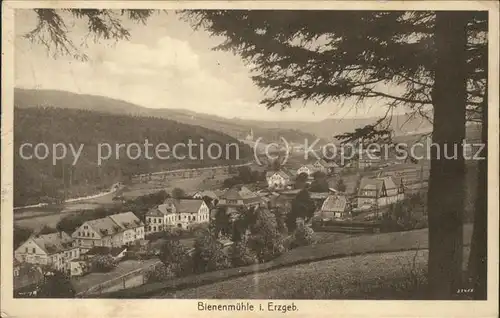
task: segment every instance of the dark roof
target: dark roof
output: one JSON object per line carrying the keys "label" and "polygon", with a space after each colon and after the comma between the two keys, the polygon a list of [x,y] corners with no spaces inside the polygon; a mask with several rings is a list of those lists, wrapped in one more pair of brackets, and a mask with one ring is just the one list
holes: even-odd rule
{"label": "dark roof", "polygon": [[339,195],[329,195],[324,202],[321,208],[322,213],[323,212],[343,212],[346,210],[347,206],[347,199],[345,196]]}
{"label": "dark roof", "polygon": [[144,225],[137,217],[134,213],[130,212],[126,212],[108,216],[103,218],[92,220],[84,222],[89,226],[102,236],[111,236],[124,231],[128,229],[132,229]]}
{"label": "dark roof", "polygon": [[370,191],[370,196],[378,196],[384,185],[386,190],[389,190],[398,188],[392,176],[385,176],[383,177],[378,177],[374,178],[366,177],[361,180],[358,192],[358,195],[361,195],[362,191],[366,191],[366,190]]}
{"label": "dark roof", "polygon": [[48,254],[53,254],[61,252],[72,248],[72,244],[73,240],[67,233],[63,232],[55,232],[53,233],[35,236],[32,237],[33,241],[42,249]]}
{"label": "dark roof", "polygon": [[179,213],[194,213],[198,212],[198,211],[204,202],[202,199],[181,199],[179,200],[175,200],[174,203],[176,208],[176,212]]}
{"label": "dark roof", "polygon": [[250,200],[259,199],[259,196],[255,193],[251,191],[246,187],[242,186],[240,188],[236,186],[226,191],[221,197],[222,198],[228,200]]}
{"label": "dark roof", "polygon": [[113,248],[102,246],[94,246],[84,254],[89,255],[110,255],[114,257],[118,256],[122,252],[127,249],[126,248],[118,247],[113,247]]}
{"label": "dark roof", "polygon": [[144,225],[134,213],[130,212],[124,212],[126,213],[121,213],[108,216],[114,221],[114,222],[124,229],[132,229]]}

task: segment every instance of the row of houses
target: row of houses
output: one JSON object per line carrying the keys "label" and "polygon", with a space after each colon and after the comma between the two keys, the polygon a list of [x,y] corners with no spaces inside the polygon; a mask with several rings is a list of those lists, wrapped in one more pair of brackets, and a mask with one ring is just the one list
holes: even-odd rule
{"label": "row of houses", "polygon": [[24,263],[35,264],[45,267],[73,274],[78,270],[79,262],[91,249],[100,248],[114,249],[132,245],[139,240],[143,240],[145,236],[145,229],[144,224],[133,212],[126,212],[98,219],[86,221],[70,235],[64,232],[58,232],[40,235],[38,234],[33,235],[20,245],[14,252],[14,257],[17,262]]}
{"label": "row of houses", "polygon": [[[402,178],[394,175],[379,175],[371,177],[363,177],[359,180],[359,184],[354,193],[342,193],[333,188],[327,193],[310,193],[310,197],[316,204],[318,210],[318,214],[323,218],[344,218],[352,215],[352,212],[359,212],[389,205],[403,200],[405,196],[405,186]],[[278,192],[278,195],[285,200],[291,201],[301,189],[286,189],[286,186],[277,187],[273,186],[271,189]],[[284,171],[273,172],[271,177],[276,179],[280,176],[286,180],[293,180],[291,176]],[[292,183],[283,182],[284,185],[291,185]],[[278,181],[275,182],[280,185]]]}
{"label": "row of houses", "polygon": [[[276,206],[279,201],[289,204],[300,190],[287,189],[297,175],[303,172],[311,176],[316,171],[330,168],[335,171],[336,165],[319,161],[312,165],[306,165],[297,169],[297,173],[293,174],[284,170],[267,173],[269,190],[253,191],[245,186],[236,186],[229,189],[209,191],[198,191],[190,194],[190,198],[176,199],[170,198],[147,212],[144,220],[140,220],[134,213],[128,212],[112,215],[98,219],[86,221],[70,235],[63,232],[32,236],[15,250],[15,259],[19,262],[42,265],[68,272],[77,272],[76,264],[92,249],[101,248],[115,249],[131,245],[138,241],[146,239],[144,235],[163,231],[170,227],[187,229],[196,224],[209,222],[211,215],[211,209],[215,206],[227,207],[229,213],[236,212],[242,207]],[[327,193],[311,193],[310,195],[317,205],[319,214],[323,218],[346,218],[355,210],[369,209],[375,206],[384,206],[403,200],[405,190],[403,180],[394,176],[377,176],[361,178],[356,194],[352,197],[332,189]],[[213,202],[209,205],[206,201],[207,196]]]}
{"label": "row of houses", "polygon": [[[146,214],[146,234],[161,232],[169,228],[174,227],[184,229],[188,229],[194,225],[209,222],[211,215],[211,208],[215,207],[227,207],[229,213],[237,210],[242,207],[254,207],[267,205],[267,199],[261,196],[244,186],[237,186],[221,191],[200,191],[189,194],[190,198],[177,199],[169,198],[165,202],[150,210]],[[208,197],[213,202],[209,208],[204,199]]]}
{"label": "row of houses", "polygon": [[321,172],[327,175],[334,175],[340,172],[341,168],[336,162],[332,161],[327,161],[323,159],[319,159],[313,164],[306,164],[300,167],[294,171],[287,169],[282,169],[278,171],[266,171],[266,180],[269,188],[280,190],[286,189],[292,186],[297,176],[303,173],[307,175],[308,179],[312,179],[315,172]]}

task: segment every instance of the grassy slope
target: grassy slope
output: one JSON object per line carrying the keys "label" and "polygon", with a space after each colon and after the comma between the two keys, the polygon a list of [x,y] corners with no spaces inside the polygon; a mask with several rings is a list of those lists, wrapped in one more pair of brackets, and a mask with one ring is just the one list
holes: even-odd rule
{"label": "grassy slope", "polygon": [[[421,249],[426,249],[428,244],[428,229],[412,231],[350,237],[335,242],[303,247],[295,249],[270,262],[253,266],[234,268],[176,279],[169,281],[145,285],[111,294],[105,295],[105,297],[116,298],[145,298],[162,296],[171,297],[172,292],[184,289],[206,285],[260,272],[266,272],[274,269],[293,266],[316,261],[338,258],[363,254],[410,250]],[[472,231],[472,225],[467,223],[464,227],[464,244],[469,245]]]}
{"label": "grassy slope", "polygon": [[[345,258],[314,262],[280,269],[221,282],[162,295],[161,298],[177,298],[190,299],[194,298],[207,299],[368,299],[403,299],[424,298],[425,295],[414,294],[407,291],[418,288],[418,284],[425,285],[425,273],[428,256],[428,250],[420,250],[416,251],[407,251],[378,254],[368,254]],[[469,250],[466,247],[464,258],[465,266]],[[416,280],[412,283],[411,278]]]}

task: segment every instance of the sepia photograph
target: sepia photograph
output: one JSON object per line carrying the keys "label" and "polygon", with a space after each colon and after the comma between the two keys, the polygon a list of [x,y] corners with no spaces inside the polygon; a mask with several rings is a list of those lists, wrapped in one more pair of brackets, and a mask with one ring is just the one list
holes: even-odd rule
{"label": "sepia photograph", "polygon": [[409,300],[494,301],[498,300],[498,37],[498,11],[491,1],[468,9],[392,9],[380,7],[336,8],[211,7],[131,8],[124,2],[111,5],[25,6],[11,8],[10,61],[11,83],[1,86],[12,94],[8,102],[2,99],[2,279],[13,279],[8,290],[2,281],[2,293],[15,300],[56,299],[133,299],[193,300],[192,311],[209,312],[305,313],[299,300]]}

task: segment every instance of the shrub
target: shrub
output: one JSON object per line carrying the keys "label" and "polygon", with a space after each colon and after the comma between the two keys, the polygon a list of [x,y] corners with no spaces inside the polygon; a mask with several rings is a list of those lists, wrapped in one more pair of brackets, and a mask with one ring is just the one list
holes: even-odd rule
{"label": "shrub", "polygon": [[223,251],[222,246],[212,234],[208,231],[203,232],[205,233],[199,235],[196,239],[194,245],[194,252],[192,258],[194,269],[195,272],[200,273],[213,271],[221,269],[228,268],[230,263],[228,257]]}
{"label": "shrub", "polygon": [[57,230],[55,228],[45,225],[40,229],[41,230],[37,233],[40,235],[50,234],[53,233],[57,232]]}
{"label": "shrub", "polygon": [[279,207],[275,209],[274,209],[273,213],[276,219],[278,232],[285,236],[288,234],[288,228],[286,223],[287,215],[285,208]]}
{"label": "shrub", "polygon": [[294,231],[293,236],[293,240],[291,243],[291,247],[293,248],[297,247],[302,246],[312,245],[314,242],[314,232],[311,227],[307,226],[300,222],[296,230]]}
{"label": "shrub", "polygon": [[235,267],[245,266],[254,264],[258,263],[257,255],[253,251],[248,248],[248,242],[245,240],[238,242],[234,243],[232,247],[230,252],[231,264]]}
{"label": "shrub", "polygon": [[250,235],[248,239],[248,247],[255,252],[260,262],[266,262],[282,254],[285,249],[283,243],[283,239],[277,228],[277,223],[273,214],[268,209],[260,209],[256,211],[256,222],[250,226]]}
{"label": "shrub", "polygon": [[157,282],[159,282],[175,277],[175,273],[173,272],[171,267],[162,263],[157,265],[156,265],[152,268],[146,272],[146,279],[148,283]]}
{"label": "shrub", "polygon": [[37,285],[37,291],[36,298],[73,298],[76,293],[74,288],[67,274],[57,271],[55,271],[51,273],[45,273],[45,278],[42,282]]}
{"label": "shrub", "polygon": [[170,268],[173,273],[177,276],[189,275],[192,271],[190,259],[187,248],[180,243],[178,239],[172,239],[164,242],[161,247],[160,252],[159,258],[166,266]]}
{"label": "shrub", "polygon": [[117,263],[116,262],[111,256],[107,255],[99,255],[92,258],[91,263],[91,270],[95,272],[108,272],[116,268]]}
{"label": "shrub", "polygon": [[209,224],[207,223],[200,223],[198,224],[194,224],[190,226],[189,231],[192,235],[196,236],[201,235],[207,230],[209,229]]}

